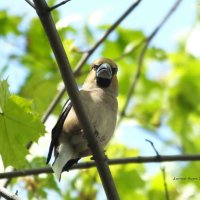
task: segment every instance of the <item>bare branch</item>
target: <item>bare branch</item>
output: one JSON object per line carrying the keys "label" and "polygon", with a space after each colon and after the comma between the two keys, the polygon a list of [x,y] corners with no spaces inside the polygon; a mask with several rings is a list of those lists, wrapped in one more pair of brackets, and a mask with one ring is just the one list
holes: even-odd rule
{"label": "bare branch", "polygon": [[48,6],[44,0],[34,0],[35,6],[36,6],[36,10],[45,31],[48,37],[49,42],[53,51],[60,70],[61,75],[68,93],[73,105],[73,107],[77,115],[79,121],[82,127],[91,150],[98,169],[99,174],[106,194],[108,199],[118,200],[119,196],[114,183],[107,161],[102,148],[98,142],[96,137],[94,133],[94,129],[91,125],[87,116],[81,100],[79,92],[72,72],[71,67],[66,54],[60,38],[59,36],[52,18],[50,12],[44,12],[47,10]]}
{"label": "bare branch", "polygon": [[23,200],[20,198],[15,194],[10,193],[6,188],[0,186],[0,200],[2,196],[4,198],[7,200]]}
{"label": "bare branch", "polygon": [[155,152],[158,157],[160,156],[156,148],[155,147],[153,142],[147,139],[144,139],[148,142],[149,142]]}
{"label": "bare branch", "polygon": [[[200,155],[194,155],[190,154],[192,155],[160,155],[159,157],[157,156],[142,156],[134,157],[122,158],[112,159],[108,160],[109,165],[120,165],[125,164],[144,163],[150,163],[173,162],[200,161]],[[31,169],[25,170],[15,171],[0,173],[0,179],[11,178],[21,177],[23,176],[38,175],[44,173],[53,173],[51,167],[42,167],[44,168]],[[70,170],[84,169],[88,169],[96,166],[95,162],[91,161],[87,162],[79,163],[72,167]]]}
{"label": "bare branch", "polygon": [[53,6],[49,8],[49,11],[51,11],[65,4],[71,0],[65,0],[60,3],[58,3],[58,4]]}
{"label": "bare branch", "polygon": [[[165,193],[166,199],[167,200],[169,200],[169,195],[167,186],[166,177],[165,167],[160,167],[160,168],[162,175],[164,186]],[[147,142],[149,142],[156,154],[159,160],[160,156],[160,155],[156,148],[154,144],[151,140],[146,139]]]}
{"label": "bare branch", "polygon": [[138,60],[138,66],[136,71],[128,93],[125,104],[124,105],[120,114],[119,120],[118,120],[117,124],[118,126],[125,115],[126,109],[135,91],[136,85],[140,76],[142,68],[143,60],[145,54],[149,44],[150,40],[147,40],[147,42],[145,44],[144,48],[143,48]]}
{"label": "bare branch", "polygon": [[54,98],[52,102],[50,104],[42,118],[42,122],[45,123],[49,116],[52,112],[61,99],[65,91],[65,87],[63,85],[62,87]]}
{"label": "bare branch", "polygon": [[[154,30],[149,36],[146,40],[141,41],[139,44],[140,45],[145,41],[145,45],[144,48],[143,48],[138,60],[138,65],[137,69],[135,73],[135,75],[131,84],[131,86],[128,93],[126,101],[123,108],[122,109],[118,122],[118,126],[119,124],[124,116],[125,116],[126,109],[135,91],[136,85],[140,76],[143,62],[144,58],[144,56],[149,45],[152,40],[161,28],[166,22],[174,12],[180,4],[182,1],[183,0],[179,0],[175,2],[175,3],[158,25]],[[137,44],[137,49],[138,47],[138,45]]]}
{"label": "bare branch", "polygon": [[31,7],[35,9],[35,5],[29,0],[25,0]]}

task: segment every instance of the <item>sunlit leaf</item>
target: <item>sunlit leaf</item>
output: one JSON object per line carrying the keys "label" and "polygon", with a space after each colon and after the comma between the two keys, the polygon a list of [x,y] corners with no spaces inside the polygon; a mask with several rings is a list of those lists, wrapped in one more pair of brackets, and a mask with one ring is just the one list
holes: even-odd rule
{"label": "sunlit leaf", "polygon": [[7,86],[4,80],[3,82],[0,82],[0,94],[6,94],[5,96],[3,95],[3,101],[0,102],[0,107],[2,108],[2,112],[0,115],[0,150],[3,161],[5,166],[11,165],[18,168],[24,165],[25,161],[25,156],[28,152],[26,145],[31,141],[36,141],[40,135],[44,133],[44,127],[40,120],[37,116],[30,112],[31,108],[30,109],[31,104],[30,102],[14,95],[8,95],[8,84]]}

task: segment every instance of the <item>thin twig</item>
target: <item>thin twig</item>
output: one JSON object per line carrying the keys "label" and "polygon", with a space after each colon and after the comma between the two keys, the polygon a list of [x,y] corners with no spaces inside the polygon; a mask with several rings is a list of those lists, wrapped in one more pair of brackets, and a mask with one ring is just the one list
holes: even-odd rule
{"label": "thin twig", "polygon": [[[169,196],[166,180],[166,176],[165,167],[160,167],[160,168],[162,175],[164,186],[166,200],[169,200]],[[156,148],[154,144],[151,140],[145,139],[148,143],[149,142],[156,154],[158,159],[160,159],[160,155]]]}
{"label": "thin twig", "polygon": [[31,7],[35,9],[35,5],[29,0],[25,0]]}
{"label": "thin twig", "polygon": [[144,139],[148,142],[149,142],[155,152],[158,158],[160,155],[155,147],[153,142],[147,139]]}
{"label": "thin twig", "polygon": [[49,116],[52,112],[61,99],[65,91],[65,87],[64,84],[57,94],[53,100],[50,104],[42,118],[42,122],[45,123]]}
{"label": "thin twig", "polygon": [[169,195],[167,184],[166,178],[166,174],[165,167],[161,167],[161,172],[162,174],[164,187],[166,200],[170,200]]}
{"label": "thin twig", "polygon": [[61,2],[56,5],[53,6],[49,8],[49,11],[51,11],[65,4],[71,0],[65,0]]}
{"label": "thin twig", "polygon": [[[147,38],[145,42],[145,44],[144,48],[143,48],[138,60],[138,66],[136,71],[128,93],[126,101],[124,105],[120,114],[120,116],[117,124],[119,125],[122,119],[125,115],[127,107],[130,101],[132,96],[133,96],[135,91],[136,85],[140,76],[143,62],[144,58],[144,56],[149,45],[152,40],[161,28],[166,22],[174,12],[180,4],[182,1],[183,0],[179,0],[175,2],[175,3],[158,25],[154,30]],[[141,43],[142,43],[145,41],[143,40]]]}
{"label": "thin twig", "polygon": [[2,196],[4,198],[7,200],[23,200],[20,198],[15,194],[10,193],[6,188],[0,186],[0,200]]}
{"label": "thin twig", "polygon": [[[167,200],[169,200],[169,195],[167,186],[166,179],[165,167],[160,167],[160,168],[162,175],[164,186],[165,193],[166,199]],[[151,140],[145,139],[149,144],[150,142],[150,144],[155,152],[157,156],[158,159],[160,159],[160,155],[156,148],[154,144]]]}
{"label": "thin twig", "polygon": [[[131,157],[125,158],[109,159],[108,161],[109,165],[118,165],[140,163],[152,163],[171,162],[181,162],[196,161],[200,161],[200,155],[194,155],[190,154],[192,155],[160,155],[159,157],[157,156],[145,156]],[[51,173],[53,172],[51,168],[52,167],[42,167],[44,168],[31,169],[15,171],[0,173],[0,179],[10,178],[14,178],[18,177],[34,175],[38,175],[42,173]],[[79,163],[73,166],[70,170],[85,169],[96,167],[96,166],[95,162],[91,161],[87,161],[89,162],[85,162]]]}
{"label": "thin twig", "polygon": [[140,76],[142,68],[143,60],[145,54],[150,42],[150,40],[147,40],[145,44],[144,48],[143,48],[138,60],[138,66],[136,71],[130,88],[127,96],[126,101],[123,108],[122,107],[122,111],[120,113],[119,119],[117,123],[117,125],[118,127],[121,122],[121,121],[125,115],[126,109],[135,91],[136,85]]}

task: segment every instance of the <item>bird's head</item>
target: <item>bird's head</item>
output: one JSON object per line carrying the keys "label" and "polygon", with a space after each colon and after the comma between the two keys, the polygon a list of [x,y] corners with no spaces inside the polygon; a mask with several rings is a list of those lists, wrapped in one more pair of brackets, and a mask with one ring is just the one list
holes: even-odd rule
{"label": "bird's head", "polygon": [[91,65],[91,70],[84,84],[84,86],[86,86],[90,88],[93,88],[98,87],[104,89],[112,90],[116,92],[118,92],[118,83],[116,75],[118,70],[117,66],[111,59],[105,58],[98,58],[100,59],[96,59]]}

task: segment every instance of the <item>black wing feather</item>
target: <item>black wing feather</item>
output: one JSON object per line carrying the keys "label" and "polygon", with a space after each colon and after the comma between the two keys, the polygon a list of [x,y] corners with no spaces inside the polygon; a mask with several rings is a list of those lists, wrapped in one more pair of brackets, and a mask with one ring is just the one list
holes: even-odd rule
{"label": "black wing feather", "polygon": [[51,142],[49,148],[49,150],[46,163],[48,164],[51,158],[54,147],[58,146],[59,142],[59,137],[62,131],[63,125],[66,118],[72,106],[72,104],[70,100],[68,100],[65,104],[63,108],[63,111],[59,117],[56,124],[52,130],[51,135]]}

